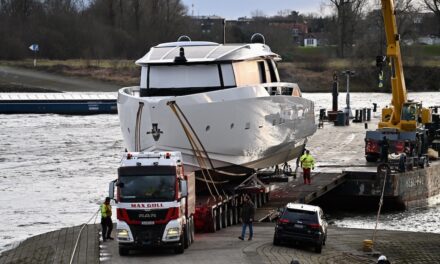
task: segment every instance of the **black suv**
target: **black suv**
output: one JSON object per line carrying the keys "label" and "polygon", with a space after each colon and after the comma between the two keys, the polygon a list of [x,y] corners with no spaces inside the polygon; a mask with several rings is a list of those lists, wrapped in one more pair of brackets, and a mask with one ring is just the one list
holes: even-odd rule
{"label": "black suv", "polygon": [[317,253],[321,253],[323,244],[325,245],[327,234],[327,223],[323,218],[323,212],[321,207],[304,204],[289,203],[281,212],[275,228],[275,232],[273,242],[274,245],[279,245],[283,242],[288,242],[286,241],[295,242],[306,243],[314,246]]}

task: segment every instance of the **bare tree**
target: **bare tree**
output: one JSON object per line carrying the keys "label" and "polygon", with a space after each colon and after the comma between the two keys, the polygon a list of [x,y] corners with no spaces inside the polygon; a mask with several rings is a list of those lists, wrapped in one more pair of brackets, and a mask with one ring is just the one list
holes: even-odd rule
{"label": "bare tree", "polygon": [[345,57],[346,49],[350,48],[354,43],[354,34],[356,30],[357,21],[362,18],[362,12],[367,0],[330,0],[336,10],[338,31],[337,33],[338,37],[338,55],[341,57]]}
{"label": "bare tree", "polygon": [[262,10],[258,9],[255,10],[251,12],[251,17],[255,19],[259,19],[267,17],[266,16],[266,15]]}
{"label": "bare tree", "polygon": [[424,3],[426,8],[433,12],[437,19],[438,23],[437,22],[438,32],[439,37],[440,35],[440,0],[423,0]]}

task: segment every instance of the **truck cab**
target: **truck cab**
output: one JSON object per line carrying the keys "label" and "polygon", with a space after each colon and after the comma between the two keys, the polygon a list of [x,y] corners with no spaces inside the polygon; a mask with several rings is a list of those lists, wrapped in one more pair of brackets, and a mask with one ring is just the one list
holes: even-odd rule
{"label": "truck cab", "polygon": [[181,152],[136,152],[124,154],[118,172],[118,179],[110,183],[109,196],[114,198],[114,192],[116,188],[116,204],[117,220],[116,235],[119,246],[119,255],[128,255],[130,250],[155,247],[172,247],[176,253],[181,253],[192,243],[194,235],[195,189],[195,180],[193,176],[189,177],[184,176]]}

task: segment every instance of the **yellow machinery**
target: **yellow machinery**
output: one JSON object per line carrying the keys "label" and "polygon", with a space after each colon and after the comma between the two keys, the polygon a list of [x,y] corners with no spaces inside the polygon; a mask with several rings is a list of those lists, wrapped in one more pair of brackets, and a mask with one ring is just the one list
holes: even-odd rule
{"label": "yellow machinery", "polygon": [[[407,94],[405,82],[399,41],[401,36],[397,33],[397,28],[394,5],[394,0],[381,0],[386,37],[387,47],[386,59],[391,69],[391,76],[392,98],[391,105],[382,109],[382,120],[379,122],[377,131],[367,131],[365,142],[365,153],[367,161],[373,162],[378,160],[383,153],[382,146],[385,140],[389,142],[389,152],[399,153],[404,152],[411,156],[416,156],[420,157],[426,149],[426,132],[423,125],[431,122],[431,114],[430,109],[424,108],[420,103],[407,100]],[[385,57],[379,55],[377,61],[379,67],[385,61]]]}
{"label": "yellow machinery", "polygon": [[403,69],[403,66],[400,49],[400,36],[397,32],[397,28],[394,5],[394,0],[381,0],[387,45],[387,56],[391,70],[391,77],[392,97],[391,106],[382,109],[382,120],[379,124],[379,129],[384,128],[393,128],[399,131],[415,131],[423,124],[430,123],[431,114],[429,109],[423,108],[421,104],[416,102],[408,101]]}

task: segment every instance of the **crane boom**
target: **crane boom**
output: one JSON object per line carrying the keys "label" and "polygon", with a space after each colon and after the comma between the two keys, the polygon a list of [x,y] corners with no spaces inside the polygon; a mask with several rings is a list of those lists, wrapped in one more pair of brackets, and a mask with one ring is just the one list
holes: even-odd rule
{"label": "crane boom", "polygon": [[379,128],[386,127],[395,127],[399,126],[401,119],[401,113],[403,104],[407,102],[407,94],[404,76],[400,45],[400,35],[398,34],[394,4],[394,0],[381,0],[383,17],[387,44],[387,56],[390,62],[391,70],[392,101],[391,102],[392,108],[389,108],[385,114],[381,123],[379,123]]}

